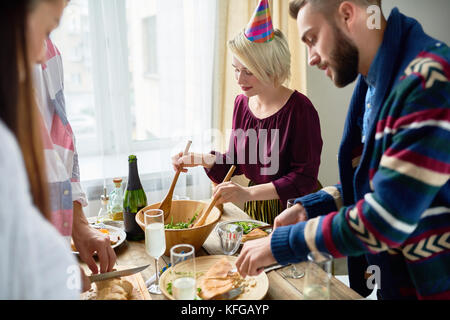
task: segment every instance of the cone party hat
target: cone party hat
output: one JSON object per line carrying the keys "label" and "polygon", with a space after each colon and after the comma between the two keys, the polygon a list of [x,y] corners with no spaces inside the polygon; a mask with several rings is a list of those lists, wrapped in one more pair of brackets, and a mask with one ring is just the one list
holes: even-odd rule
{"label": "cone party hat", "polygon": [[260,43],[270,42],[274,37],[274,32],[273,27],[268,0],[261,0],[252,17],[252,18],[247,26],[245,31],[245,35],[247,39],[253,42]]}

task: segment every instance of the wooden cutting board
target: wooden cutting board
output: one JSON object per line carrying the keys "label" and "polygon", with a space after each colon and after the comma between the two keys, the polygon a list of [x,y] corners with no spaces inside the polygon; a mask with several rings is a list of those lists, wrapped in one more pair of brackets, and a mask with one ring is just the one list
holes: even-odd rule
{"label": "wooden cutting board", "polygon": [[[133,289],[130,300],[152,300],[144,281],[143,277],[142,277],[141,273],[137,273],[129,276],[121,277],[121,279],[129,281],[133,285]],[[92,285],[90,290],[81,294],[81,300],[96,300],[97,292],[97,288],[95,283]],[[116,268],[119,270],[131,268],[133,267],[127,266],[121,266]]]}

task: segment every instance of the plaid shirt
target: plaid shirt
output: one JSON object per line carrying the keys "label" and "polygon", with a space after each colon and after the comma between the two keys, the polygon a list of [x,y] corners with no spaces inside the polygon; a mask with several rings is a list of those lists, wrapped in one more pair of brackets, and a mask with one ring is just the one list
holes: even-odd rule
{"label": "plaid shirt", "polygon": [[35,67],[35,84],[38,103],[44,123],[43,137],[46,162],[46,167],[49,185],[50,200],[53,224],[63,236],[71,236],[72,232],[73,208],[73,201],[78,201],[83,207],[87,206],[87,200],[80,183],[78,157],[75,145],[75,138],[67,118],[65,107],[63,66],[60,53],[49,38],[46,42],[47,51],[46,56],[46,63]]}

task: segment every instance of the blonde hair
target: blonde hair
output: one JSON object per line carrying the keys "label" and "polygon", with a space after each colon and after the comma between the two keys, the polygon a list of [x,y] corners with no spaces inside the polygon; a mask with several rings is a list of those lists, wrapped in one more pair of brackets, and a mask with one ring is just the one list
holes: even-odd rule
{"label": "blonde hair", "polygon": [[278,29],[274,29],[274,37],[272,41],[264,43],[258,43],[252,42],[246,38],[243,30],[228,42],[228,47],[234,55],[241,63],[245,65],[248,70],[255,75],[257,79],[266,84],[271,84],[277,87],[289,80],[291,74],[290,70],[291,56],[287,40],[283,33]]}

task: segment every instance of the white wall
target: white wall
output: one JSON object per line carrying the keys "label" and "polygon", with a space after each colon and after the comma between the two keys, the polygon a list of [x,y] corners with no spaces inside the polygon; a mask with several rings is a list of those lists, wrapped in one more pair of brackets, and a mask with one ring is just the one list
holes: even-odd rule
{"label": "white wall", "polygon": [[[338,150],[345,120],[347,110],[354,87],[354,83],[343,89],[337,89],[325,74],[315,67],[308,67],[307,72],[307,92],[309,97],[319,113],[324,143],[319,178],[323,185],[329,185],[334,184],[339,181],[337,159]],[[383,12],[387,18],[395,5],[403,13],[408,16],[413,17],[421,23],[426,33],[450,45],[450,23],[448,17],[450,10],[450,0],[383,0],[382,3]]]}

